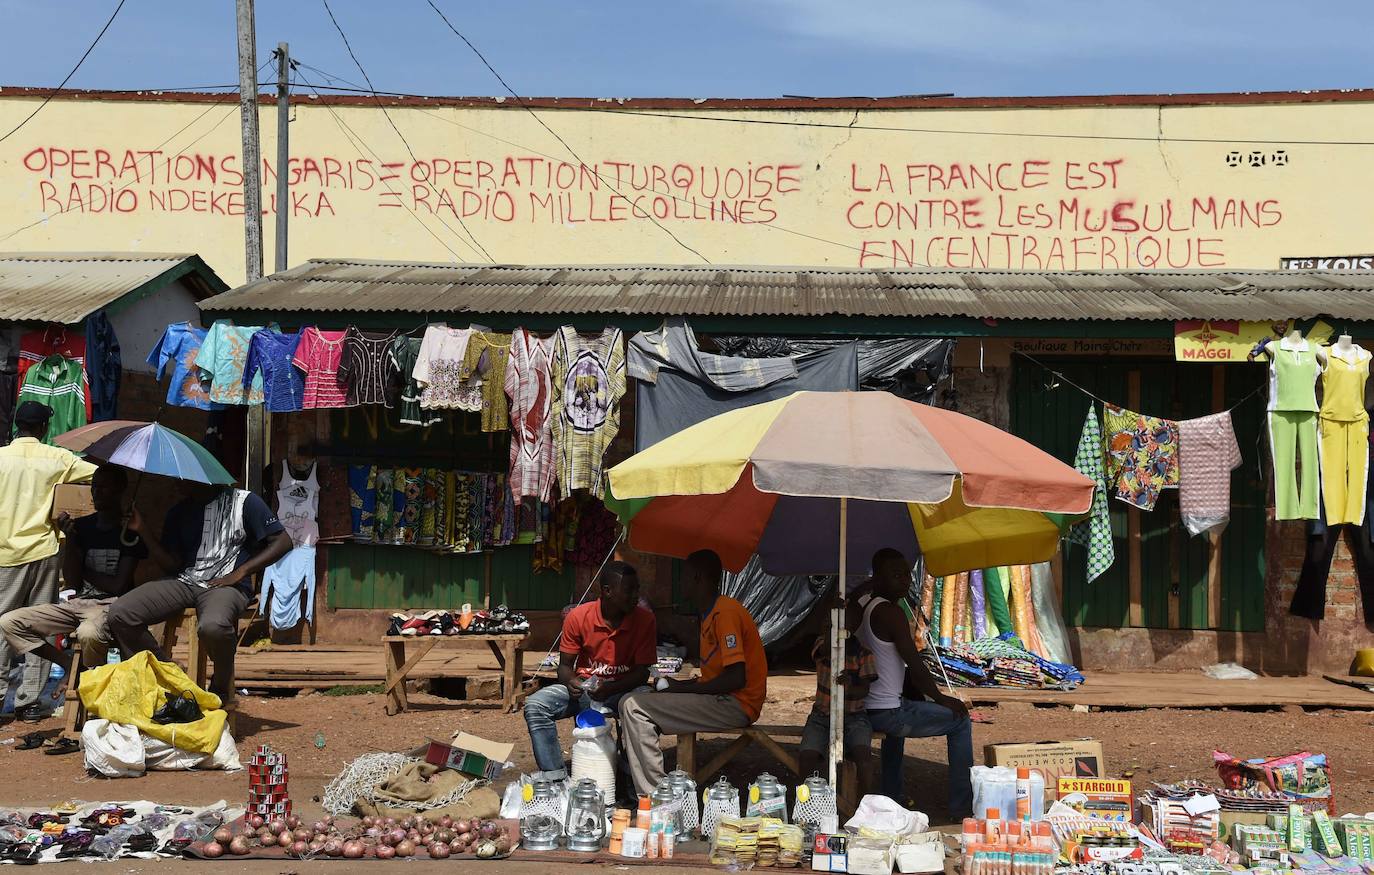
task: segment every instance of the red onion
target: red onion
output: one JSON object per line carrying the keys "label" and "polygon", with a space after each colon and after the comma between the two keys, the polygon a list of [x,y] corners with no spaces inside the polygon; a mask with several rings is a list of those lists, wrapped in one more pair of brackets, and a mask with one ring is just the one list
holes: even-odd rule
{"label": "red onion", "polygon": [[284,830],[277,836],[276,842],[280,847],[287,848],[296,840],[293,834]]}
{"label": "red onion", "polygon": [[224,847],[219,843],[215,841],[211,841],[203,846],[202,853],[206,858],[220,858],[224,853]]}
{"label": "red onion", "polygon": [[360,841],[353,840],[344,843],[343,848],[343,854],[344,858],[357,859],[364,856],[364,846]]}
{"label": "red onion", "polygon": [[309,852],[309,845],[304,841],[293,841],[289,847],[288,851],[292,856],[303,857]]}
{"label": "red onion", "polygon": [[450,845],[451,852],[455,854],[466,854],[470,847],[465,843],[456,841]]}
{"label": "red onion", "polygon": [[406,832],[406,837],[413,842],[417,842],[421,838],[420,833],[416,830],[412,829]]}
{"label": "red onion", "polygon": [[327,856],[334,857],[338,857],[342,855],[343,846],[341,842],[336,839],[331,839],[324,845],[324,852]]}
{"label": "red onion", "polygon": [[307,828],[301,827],[295,829],[292,834],[293,838],[297,841],[309,842],[314,836],[311,830]]}
{"label": "red onion", "polygon": [[415,851],[415,844],[408,840],[403,840],[395,846],[396,855],[400,857],[409,857],[414,855]]}
{"label": "red onion", "polygon": [[385,838],[390,845],[395,846],[407,838],[406,831],[400,828],[395,828],[388,831]]}
{"label": "red onion", "polygon": [[425,847],[428,847],[435,843],[435,841],[432,835],[425,835],[418,840],[418,844]]}
{"label": "red onion", "polygon": [[293,831],[301,826],[301,821],[299,817],[293,814],[286,818],[286,826]]}
{"label": "red onion", "polygon": [[471,821],[464,819],[459,819],[454,821],[452,827],[456,833],[460,833],[472,832],[476,828]]}
{"label": "red onion", "polygon": [[468,831],[464,831],[457,834],[456,841],[464,846],[472,844],[476,838],[474,834]]}
{"label": "red onion", "polygon": [[256,830],[264,825],[264,820],[259,814],[251,814],[245,817],[246,824]]}
{"label": "red onion", "polygon": [[413,817],[406,817],[400,825],[405,829],[409,830],[415,828],[416,824],[416,819]]}
{"label": "red onion", "polygon": [[429,856],[434,859],[445,859],[450,857],[451,851],[449,845],[441,842],[435,842],[429,846]]}
{"label": "red onion", "polygon": [[331,826],[335,823],[335,819],[333,815],[326,815],[323,819],[324,824],[327,826]]}
{"label": "red onion", "polygon": [[390,859],[395,857],[396,853],[395,848],[385,844],[379,845],[375,848],[375,856],[379,859]]}
{"label": "red onion", "polygon": [[[364,827],[370,827],[377,824],[378,819],[370,815],[363,817],[361,822]],[[323,829],[323,825],[319,825],[316,829]]]}
{"label": "red onion", "polygon": [[286,826],[284,820],[277,818],[268,822],[267,825],[274,835],[278,835],[282,832],[286,830]]}
{"label": "red onion", "polygon": [[495,842],[496,850],[498,854],[504,854],[510,851],[511,847],[511,843],[509,833],[503,831],[496,837]]}
{"label": "red onion", "polygon": [[483,821],[478,828],[478,832],[480,837],[489,839],[494,838],[498,831],[498,827],[490,821]]}
{"label": "red onion", "polygon": [[440,827],[445,828],[452,828],[454,825],[454,821],[452,817],[446,814],[440,817],[437,822]]}
{"label": "red onion", "polygon": [[435,840],[446,844],[450,844],[454,841],[455,835],[451,829],[441,827],[433,833]]}
{"label": "red onion", "polygon": [[324,839],[320,838],[317,838],[310,842],[308,846],[311,853],[317,854],[322,852],[326,843]]}
{"label": "red onion", "polygon": [[228,845],[228,850],[230,854],[238,856],[247,855],[251,849],[246,836],[240,835],[232,838]]}
{"label": "red onion", "polygon": [[381,837],[384,832],[381,828],[374,826],[366,828],[363,833],[366,837],[375,841]]}
{"label": "red onion", "polygon": [[426,820],[421,822],[417,829],[421,835],[428,835],[434,832],[436,828],[433,824]]}
{"label": "red onion", "polygon": [[311,826],[312,831],[316,833],[323,833],[328,831],[328,827],[321,821],[316,821]]}
{"label": "red onion", "polygon": [[213,839],[217,844],[226,845],[233,837],[233,831],[226,826],[222,826],[213,831]]}

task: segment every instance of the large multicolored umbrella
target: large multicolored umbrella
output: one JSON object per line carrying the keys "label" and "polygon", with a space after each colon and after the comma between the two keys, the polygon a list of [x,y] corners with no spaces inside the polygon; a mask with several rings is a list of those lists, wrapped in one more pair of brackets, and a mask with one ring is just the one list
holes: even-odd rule
{"label": "large multicolored umbrella", "polygon": [[134,421],[112,420],[87,425],[64,433],[54,438],[55,444],[96,459],[140,472],[211,484],[233,484],[234,478],[210,452],[192,439],[160,424]]}
{"label": "large multicolored umbrella", "polygon": [[[681,431],[610,469],[610,503],[628,527],[628,544],[639,551],[681,557],[703,548],[715,549],[728,569],[737,571],[757,552],[766,571],[777,575],[837,573],[843,565],[866,569],[873,553],[884,546],[899,549],[910,559],[923,554],[929,573],[939,576],[981,568],[1046,561],[1057,551],[1062,517],[1086,514],[1092,502],[1093,481],[1033,445],[971,417],[877,392],[798,392],[788,397],[722,414]],[[848,529],[842,558],[836,536],[842,524]]]}
{"label": "large multicolored umbrella", "polygon": [[[849,567],[868,568],[871,555],[884,546],[899,549],[911,560],[921,553],[929,573],[939,576],[981,568],[1045,561],[1056,553],[1062,517],[1087,514],[1093,498],[1094,482],[1043,451],[990,425],[960,414],[911,402],[883,392],[798,392],[788,397],[724,413],[686,429],[609,469],[609,503],[628,527],[628,545],[640,551],[680,557],[705,548],[716,550],[727,568],[738,571],[755,552],[772,574],[838,573],[838,592],[843,599]],[[831,619],[830,781],[834,784],[842,751],[843,689],[838,676],[843,664],[843,609],[834,610]]]}

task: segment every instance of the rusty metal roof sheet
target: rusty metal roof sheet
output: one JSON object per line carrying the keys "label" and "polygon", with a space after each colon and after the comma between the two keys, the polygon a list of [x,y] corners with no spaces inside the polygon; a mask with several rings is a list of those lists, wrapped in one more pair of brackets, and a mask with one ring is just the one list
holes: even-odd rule
{"label": "rusty metal roof sheet", "polygon": [[867,316],[1074,320],[1171,320],[1199,318],[1261,321],[1321,316],[1374,321],[1374,272],[1336,271],[1020,272],[941,269],[902,270],[709,266],[477,265],[317,259],[202,301],[202,310],[214,313],[248,310],[289,313],[386,312],[512,314],[611,314],[716,316]]}
{"label": "rusty metal roof sheet", "polygon": [[177,279],[185,279],[196,297],[206,297],[229,287],[194,254],[115,252],[0,252],[0,320],[53,322],[73,324],[131,294],[152,292]]}

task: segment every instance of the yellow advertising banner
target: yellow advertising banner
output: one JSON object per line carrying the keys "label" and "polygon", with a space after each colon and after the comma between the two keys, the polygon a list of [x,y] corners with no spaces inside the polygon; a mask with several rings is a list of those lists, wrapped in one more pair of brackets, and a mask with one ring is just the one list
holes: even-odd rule
{"label": "yellow advertising banner", "polygon": [[[1176,360],[1216,363],[1244,362],[1253,348],[1264,339],[1279,339],[1293,329],[1293,321],[1259,322],[1228,320],[1176,320],[1174,344]],[[1330,326],[1318,321],[1307,334],[1308,340],[1320,344],[1328,342],[1333,331]]]}

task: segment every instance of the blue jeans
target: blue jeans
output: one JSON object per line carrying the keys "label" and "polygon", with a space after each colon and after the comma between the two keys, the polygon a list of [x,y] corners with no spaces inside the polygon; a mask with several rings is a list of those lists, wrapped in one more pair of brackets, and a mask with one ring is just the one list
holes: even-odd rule
{"label": "blue jeans", "polygon": [[[903,699],[900,708],[867,711],[873,730],[885,733],[888,738],[917,738],[945,736],[947,741],[949,796],[949,815],[955,823],[972,813],[973,798],[970,771],[973,763],[972,724],[967,716],[957,717],[947,708],[928,701]],[[900,802],[903,785],[902,775],[903,753],[901,746],[884,744],[881,755],[881,786],[883,794]]]}
{"label": "blue jeans", "polygon": [[595,702],[585,692],[575,699],[567,686],[561,683],[553,683],[527,697],[524,707],[524,715],[530,736],[535,760],[540,772],[560,772],[565,770],[565,760],[559,740],[556,721],[572,717],[598,703],[603,709],[609,709],[611,716],[617,713],[620,701],[629,692],[616,695],[600,702]]}

